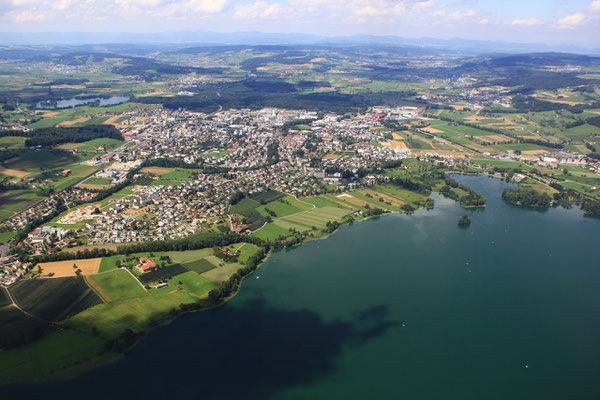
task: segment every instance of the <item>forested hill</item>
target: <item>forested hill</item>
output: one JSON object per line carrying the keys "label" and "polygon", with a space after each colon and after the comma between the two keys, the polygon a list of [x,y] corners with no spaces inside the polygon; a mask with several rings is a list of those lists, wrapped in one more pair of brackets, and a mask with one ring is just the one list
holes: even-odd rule
{"label": "forested hill", "polygon": [[29,131],[4,130],[0,131],[0,137],[11,136],[27,137],[28,138],[25,142],[25,146],[38,146],[47,147],[65,143],[79,143],[98,138],[111,138],[119,140],[124,140],[119,130],[112,125],[88,125],[79,127],[58,127],[42,128]]}

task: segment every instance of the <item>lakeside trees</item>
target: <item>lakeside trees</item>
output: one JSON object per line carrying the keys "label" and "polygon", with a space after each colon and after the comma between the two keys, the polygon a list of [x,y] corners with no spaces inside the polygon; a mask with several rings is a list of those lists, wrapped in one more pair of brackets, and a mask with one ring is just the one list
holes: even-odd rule
{"label": "lakeside trees", "polygon": [[546,207],[551,207],[552,198],[546,193],[537,192],[531,189],[520,188],[514,189],[506,188],[502,194],[502,198],[509,202],[514,204],[527,206]]}

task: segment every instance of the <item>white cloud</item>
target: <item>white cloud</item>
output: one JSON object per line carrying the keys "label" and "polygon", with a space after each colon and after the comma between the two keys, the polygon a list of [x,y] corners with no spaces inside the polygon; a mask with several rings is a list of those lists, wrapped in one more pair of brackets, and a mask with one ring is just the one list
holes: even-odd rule
{"label": "white cloud", "polygon": [[271,4],[262,0],[258,0],[253,3],[248,4],[243,6],[238,6],[234,8],[233,13],[233,18],[244,19],[252,19],[261,18],[265,19],[278,17],[281,13],[281,7],[275,3]]}
{"label": "white cloud", "polygon": [[459,10],[449,14],[448,15],[449,18],[455,21],[461,21],[468,18],[475,16],[476,14],[474,10],[462,11]]}
{"label": "white cloud", "polygon": [[532,17],[533,18],[523,19],[516,19],[511,22],[512,25],[521,26],[534,26],[541,25],[542,21],[536,18]]}
{"label": "white cloud", "polygon": [[489,23],[489,19],[487,18],[482,18],[479,22],[479,24],[484,25],[488,24]]}
{"label": "white cloud", "polygon": [[600,13],[600,0],[594,0],[587,9],[586,11],[589,13]]}
{"label": "white cloud", "polygon": [[189,0],[188,6],[193,10],[197,12],[208,13],[217,13],[222,12],[227,4],[228,0]]}
{"label": "white cloud", "polygon": [[14,15],[13,20],[18,23],[22,23],[27,22],[42,20],[47,18],[47,14],[38,10],[34,8],[35,9],[28,9]]}
{"label": "white cloud", "polygon": [[582,13],[575,13],[562,18],[558,21],[559,28],[564,29],[573,29],[582,24],[586,18],[586,14]]}
{"label": "white cloud", "polygon": [[52,8],[56,10],[63,10],[67,8],[71,5],[71,1],[69,0],[58,0],[52,4]]}

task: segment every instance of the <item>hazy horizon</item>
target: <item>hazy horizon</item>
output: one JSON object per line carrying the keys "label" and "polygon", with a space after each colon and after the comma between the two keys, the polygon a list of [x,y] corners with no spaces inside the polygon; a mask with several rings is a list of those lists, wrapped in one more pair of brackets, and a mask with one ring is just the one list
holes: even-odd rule
{"label": "hazy horizon", "polygon": [[224,0],[112,0],[100,1],[90,0],[78,2],[70,0],[0,0],[0,28],[5,34],[53,32],[58,33],[80,32],[93,33],[115,32],[132,34],[163,33],[174,31],[209,31],[221,33],[260,32],[268,34],[309,34],[333,37],[358,35],[395,36],[410,38],[464,39],[552,45],[568,44],[589,47],[600,47],[600,0],[532,0],[527,2],[508,0],[499,5],[491,0],[450,1],[446,0],[247,0],[240,1]]}

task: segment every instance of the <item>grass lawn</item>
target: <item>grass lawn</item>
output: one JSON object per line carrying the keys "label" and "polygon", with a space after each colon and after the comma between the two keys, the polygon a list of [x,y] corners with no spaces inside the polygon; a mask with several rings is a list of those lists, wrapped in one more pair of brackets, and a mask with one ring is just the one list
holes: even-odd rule
{"label": "grass lawn", "polygon": [[126,270],[118,269],[109,272],[86,277],[88,284],[102,297],[104,301],[109,302],[148,295],[146,291],[140,285]]}

